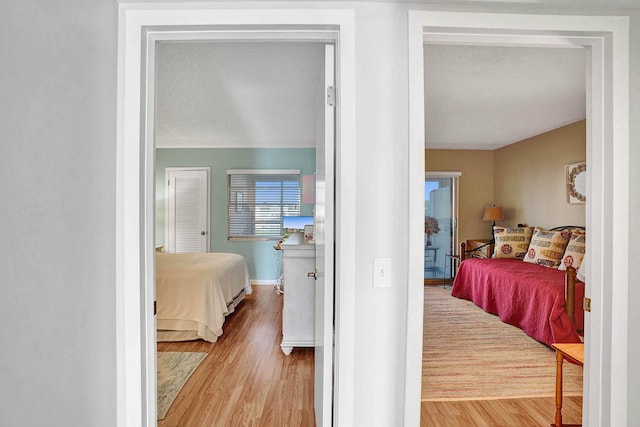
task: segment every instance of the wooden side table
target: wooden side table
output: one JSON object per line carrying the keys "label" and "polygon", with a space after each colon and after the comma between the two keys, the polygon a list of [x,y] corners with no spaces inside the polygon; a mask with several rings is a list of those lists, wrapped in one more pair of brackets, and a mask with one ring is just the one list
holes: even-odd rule
{"label": "wooden side table", "polygon": [[424,263],[424,272],[430,271],[434,277],[438,271],[438,267],[437,263],[438,261],[438,251],[441,247],[431,246],[425,246]]}
{"label": "wooden side table", "polygon": [[[445,258],[443,274],[443,288],[447,287],[446,286],[447,282],[453,283],[460,259],[460,255],[454,254],[445,254],[444,256]],[[449,272],[451,277],[447,279],[447,273]],[[449,267],[449,270],[446,268]]]}
{"label": "wooden side table", "polygon": [[565,357],[574,361],[583,367],[584,362],[584,343],[555,343],[551,346],[556,352],[556,359],[557,363],[556,374],[556,408],[555,421],[550,427],[578,427],[582,424],[562,424],[562,402],[563,398],[562,393],[562,373],[563,361]]}

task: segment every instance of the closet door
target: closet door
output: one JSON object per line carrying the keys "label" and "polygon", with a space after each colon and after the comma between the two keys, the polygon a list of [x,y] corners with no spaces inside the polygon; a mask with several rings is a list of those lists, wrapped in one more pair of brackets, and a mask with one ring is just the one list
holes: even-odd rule
{"label": "closet door", "polygon": [[166,225],[165,252],[208,252],[210,243],[209,232],[209,182],[210,168],[166,168]]}

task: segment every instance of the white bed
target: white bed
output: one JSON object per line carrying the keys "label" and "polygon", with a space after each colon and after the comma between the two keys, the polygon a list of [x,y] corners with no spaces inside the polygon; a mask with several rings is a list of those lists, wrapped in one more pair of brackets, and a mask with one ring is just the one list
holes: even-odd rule
{"label": "white bed", "polygon": [[221,334],[225,316],[232,312],[245,295],[251,293],[248,268],[245,259],[240,255],[228,253],[156,253],[157,341],[181,341],[201,339],[214,343]]}

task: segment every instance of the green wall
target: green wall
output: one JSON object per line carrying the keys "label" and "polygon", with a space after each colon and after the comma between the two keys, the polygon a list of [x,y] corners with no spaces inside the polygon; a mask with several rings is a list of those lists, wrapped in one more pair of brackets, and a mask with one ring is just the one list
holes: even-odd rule
{"label": "green wall", "polygon": [[[210,252],[228,252],[240,254],[246,258],[252,280],[276,280],[277,260],[273,246],[275,241],[227,241],[227,205],[226,186],[227,182],[226,169],[300,169],[302,176],[315,173],[315,149],[307,148],[276,149],[224,148],[166,148],[156,149],[156,244],[164,244],[165,220],[165,167],[186,167],[199,166],[211,168],[211,215]],[[301,205],[301,215],[313,215],[313,205]]]}

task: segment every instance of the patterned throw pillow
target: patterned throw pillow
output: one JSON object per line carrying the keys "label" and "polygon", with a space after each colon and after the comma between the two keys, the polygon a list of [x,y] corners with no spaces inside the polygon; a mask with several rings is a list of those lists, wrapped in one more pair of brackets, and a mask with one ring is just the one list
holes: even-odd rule
{"label": "patterned throw pillow", "polygon": [[567,266],[572,266],[577,269],[579,268],[582,263],[586,250],[586,232],[581,230],[572,232],[571,236],[558,269],[561,270],[566,270]]}
{"label": "patterned throw pillow", "polygon": [[546,230],[536,227],[533,233],[527,253],[524,259],[525,262],[532,263],[551,268],[558,268],[564,254],[566,247],[571,236],[571,231],[554,231]]}
{"label": "patterned throw pillow", "polygon": [[529,227],[513,227],[509,228],[497,226],[494,226],[494,233],[495,245],[493,257],[496,258],[502,258],[523,259],[529,246],[532,234],[532,229]]}

